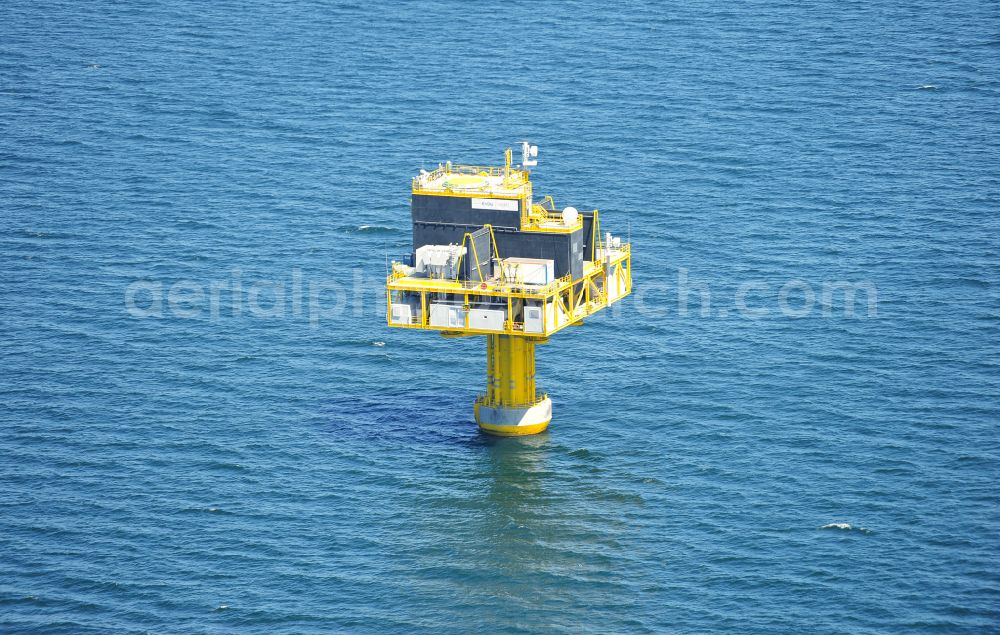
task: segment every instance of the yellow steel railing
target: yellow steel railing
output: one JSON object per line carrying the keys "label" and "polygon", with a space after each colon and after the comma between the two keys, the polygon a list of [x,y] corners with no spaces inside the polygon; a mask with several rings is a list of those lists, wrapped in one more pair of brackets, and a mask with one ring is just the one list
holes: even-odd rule
{"label": "yellow steel railing", "polygon": [[[429,328],[461,335],[493,334],[498,333],[536,337],[544,337],[573,324],[630,294],[632,289],[631,278],[630,245],[626,243],[618,249],[614,259],[609,262],[594,262],[595,266],[580,279],[574,280],[569,274],[543,287],[531,288],[505,282],[492,280],[485,282],[442,280],[427,284],[423,278],[409,282],[395,270],[387,278],[387,303],[392,304],[393,293],[419,293],[421,297],[421,317],[410,324],[399,324],[390,322],[390,326],[406,328]],[[543,309],[543,325],[541,333],[525,332],[525,323],[505,319],[503,332],[469,327],[467,315],[465,326],[456,327],[430,327],[427,320],[429,294],[444,293],[461,296],[461,306],[469,307],[473,296],[506,299],[510,316],[513,301],[518,299],[540,301]],[[598,281],[605,276],[614,279],[616,285],[622,284],[621,290],[614,299],[610,298],[605,284]],[[550,305],[556,308],[556,324],[549,324],[548,309]]]}
{"label": "yellow steel railing", "polygon": [[431,192],[451,191],[474,192],[487,192],[494,188],[494,184],[488,182],[468,184],[469,185],[456,184],[448,185],[444,183],[431,187],[430,183],[451,175],[459,175],[487,177],[503,177],[502,186],[506,189],[517,189],[526,185],[530,188],[529,172],[525,171],[495,166],[454,165],[449,163],[442,165],[431,171],[412,177],[412,192],[417,193],[426,191]]}
{"label": "yellow steel railing", "polygon": [[572,226],[564,226],[562,212],[556,208],[554,200],[551,196],[545,196],[540,203],[533,203],[529,209],[522,210],[521,229],[527,231],[563,232],[570,233],[583,227],[583,218],[581,214]]}

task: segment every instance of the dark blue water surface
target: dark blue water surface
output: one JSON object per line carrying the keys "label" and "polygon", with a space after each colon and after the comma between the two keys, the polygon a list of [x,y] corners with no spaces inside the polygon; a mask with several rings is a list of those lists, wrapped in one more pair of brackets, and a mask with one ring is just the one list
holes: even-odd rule
{"label": "dark blue water surface", "polygon": [[[718,632],[769,633],[997,632],[1000,625],[1000,5],[994,2],[706,2],[426,3],[14,2],[0,8],[0,627],[3,633],[211,633]],[[387,329],[381,288],[387,259],[409,251],[409,178],[441,161],[500,163],[503,148],[525,137],[541,147],[534,189],[564,205],[601,209],[604,226],[633,240],[635,294],[615,309],[555,338],[538,352],[539,384],[555,401],[555,420],[544,435],[516,441],[482,437],[472,421],[472,401],[485,382],[484,342]],[[853,310],[839,290],[824,304],[824,284],[859,284]]]}

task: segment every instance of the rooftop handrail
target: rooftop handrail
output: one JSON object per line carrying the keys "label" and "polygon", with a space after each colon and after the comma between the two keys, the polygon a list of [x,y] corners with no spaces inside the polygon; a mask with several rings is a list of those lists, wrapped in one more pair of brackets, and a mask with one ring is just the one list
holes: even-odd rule
{"label": "rooftop handrail", "polygon": [[435,191],[453,190],[462,191],[488,191],[496,189],[496,185],[490,183],[476,184],[465,186],[458,185],[447,187],[443,184],[431,186],[432,182],[449,175],[472,175],[494,177],[505,177],[500,186],[506,189],[515,189],[530,183],[527,171],[512,169],[508,174],[504,167],[492,166],[454,165],[446,164],[413,177],[412,182],[414,190],[428,189]]}
{"label": "rooftop handrail", "polygon": [[568,226],[564,226],[564,220],[562,211],[558,210],[555,205],[554,200],[551,196],[547,196],[542,199],[540,203],[533,203],[530,209],[530,213],[522,213],[522,225],[530,227],[538,227],[551,224],[562,226],[566,229],[575,231],[583,226],[583,215],[578,215],[575,224]]}
{"label": "rooftop handrail", "polygon": [[[551,223],[564,224],[564,219],[561,211],[549,211],[537,205],[533,205],[533,213],[530,218],[536,222],[536,224]],[[572,227],[581,226],[583,221],[582,216],[578,216],[576,221]]]}

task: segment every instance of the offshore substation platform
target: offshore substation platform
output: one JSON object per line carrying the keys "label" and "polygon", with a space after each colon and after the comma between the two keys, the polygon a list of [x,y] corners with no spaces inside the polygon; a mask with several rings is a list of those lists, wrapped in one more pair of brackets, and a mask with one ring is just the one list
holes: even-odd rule
{"label": "offshore substation platform", "polygon": [[413,178],[411,204],[413,247],[408,263],[394,262],[387,279],[387,320],[390,327],[438,331],[447,337],[487,335],[487,390],[475,400],[474,411],[477,423],[484,432],[505,436],[534,434],[545,430],[552,418],[552,404],[547,394],[538,394],[535,381],[535,346],[566,327],[580,325],[584,319],[631,293],[630,244],[601,231],[598,210],[580,212],[571,206],[558,211],[551,196],[535,202],[528,168],[537,165],[537,147],[521,142],[522,163],[512,167],[512,150],[506,149],[504,166],[477,166],[442,164]]}

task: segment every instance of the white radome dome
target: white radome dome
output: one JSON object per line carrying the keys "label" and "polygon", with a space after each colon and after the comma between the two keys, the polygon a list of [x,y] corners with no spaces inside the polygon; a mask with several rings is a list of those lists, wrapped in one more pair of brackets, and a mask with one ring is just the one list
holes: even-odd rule
{"label": "white radome dome", "polygon": [[564,225],[568,226],[572,226],[576,224],[578,217],[579,213],[577,209],[573,207],[565,207],[562,212],[562,218]]}

